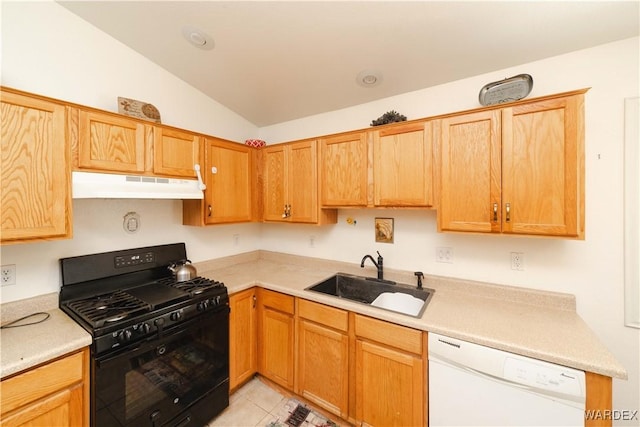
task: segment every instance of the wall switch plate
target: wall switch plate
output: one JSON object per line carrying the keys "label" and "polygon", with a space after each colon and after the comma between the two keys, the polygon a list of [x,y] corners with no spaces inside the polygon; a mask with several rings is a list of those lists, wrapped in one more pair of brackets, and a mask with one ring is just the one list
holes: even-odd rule
{"label": "wall switch plate", "polygon": [[522,252],[511,252],[511,269],[514,270],[523,271],[524,269],[524,253]]}
{"label": "wall switch plate", "polygon": [[309,246],[310,248],[314,248],[315,246],[315,237],[316,236],[313,235],[309,236]]}
{"label": "wall switch plate", "polygon": [[437,247],[436,250],[436,260],[437,262],[446,263],[453,263],[453,249],[450,247]]}
{"label": "wall switch plate", "polygon": [[2,265],[0,268],[0,285],[5,286],[16,285],[16,265]]}
{"label": "wall switch plate", "polygon": [[239,241],[240,235],[238,234],[233,234],[233,240],[234,246],[238,246],[239,245]]}

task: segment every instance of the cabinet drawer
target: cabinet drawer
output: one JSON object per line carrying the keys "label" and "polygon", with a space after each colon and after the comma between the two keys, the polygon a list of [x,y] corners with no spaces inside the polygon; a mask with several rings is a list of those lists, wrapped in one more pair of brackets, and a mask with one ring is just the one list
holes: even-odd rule
{"label": "cabinet drawer", "polygon": [[83,358],[84,352],[79,352],[42,366],[28,371],[3,381],[0,384],[0,389],[2,396],[0,408],[2,413],[10,411],[53,393],[61,389],[66,388],[75,383],[83,380]]}
{"label": "cabinet drawer", "polygon": [[300,317],[341,331],[346,332],[348,328],[348,314],[346,311],[331,307],[321,304],[302,299],[298,299],[298,313]]}
{"label": "cabinet drawer", "polygon": [[274,309],[285,313],[294,314],[294,297],[276,292],[263,289],[259,289],[259,294],[260,304],[265,307],[269,307]]}
{"label": "cabinet drawer", "polygon": [[419,355],[423,354],[422,343],[422,331],[417,330],[397,325],[383,321],[359,315],[355,315],[355,332],[356,336],[368,339]]}

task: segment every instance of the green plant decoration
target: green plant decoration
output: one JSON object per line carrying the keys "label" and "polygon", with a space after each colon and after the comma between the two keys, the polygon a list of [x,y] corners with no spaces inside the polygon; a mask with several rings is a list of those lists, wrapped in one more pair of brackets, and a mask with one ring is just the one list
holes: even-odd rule
{"label": "green plant decoration", "polygon": [[395,122],[405,121],[407,120],[406,116],[400,114],[394,110],[392,110],[385,113],[377,119],[372,121],[371,126],[377,126]]}

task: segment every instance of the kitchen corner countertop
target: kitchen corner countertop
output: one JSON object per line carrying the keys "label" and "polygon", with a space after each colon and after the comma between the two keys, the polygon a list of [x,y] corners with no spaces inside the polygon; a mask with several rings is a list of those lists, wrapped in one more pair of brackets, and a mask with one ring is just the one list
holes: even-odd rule
{"label": "kitchen corner countertop", "polygon": [[33,313],[42,312],[47,312],[51,316],[41,323],[31,325],[0,330],[0,379],[33,367],[90,345],[92,341],[91,335],[57,307],[58,294],[49,294],[42,296],[1,305],[3,325],[14,320]]}
{"label": "kitchen corner countertop", "polygon": [[[195,263],[199,275],[224,282],[231,294],[256,286],[329,305],[390,322],[421,330],[445,335],[505,351],[607,376],[623,379],[627,378],[627,371],[606,348],[577,313],[573,295],[434,276],[425,276],[424,287],[436,290],[421,319],[310,291],[304,289],[338,272],[375,277],[377,271],[372,267],[360,268],[359,265],[264,251],[256,251],[222,258]],[[2,324],[35,312],[46,312],[51,315],[46,321],[34,325],[0,330],[0,378],[12,375],[90,345],[92,341],[90,334],[58,308],[58,294],[56,293],[0,305],[0,312]],[[416,283],[412,272],[386,269],[385,278],[407,284]]]}
{"label": "kitchen corner countertop", "polygon": [[[311,291],[304,289],[338,272],[376,277],[375,267],[361,269],[359,265],[262,251],[252,253],[228,257],[229,264],[219,260],[196,263],[200,275],[224,282],[230,294],[256,286],[284,293],[417,329],[440,334],[553,363],[620,379],[627,379],[627,372],[577,313],[573,295],[434,276],[425,276],[424,287],[436,290],[421,319]],[[384,278],[407,284],[416,283],[412,272],[387,270]]]}

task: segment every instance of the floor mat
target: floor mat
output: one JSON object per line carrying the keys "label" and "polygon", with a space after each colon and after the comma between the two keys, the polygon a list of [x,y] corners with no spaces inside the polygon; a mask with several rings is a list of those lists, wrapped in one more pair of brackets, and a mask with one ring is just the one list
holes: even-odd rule
{"label": "floor mat", "polygon": [[267,424],[266,427],[337,427],[338,425],[295,399],[289,399],[281,409],[277,412],[277,419]]}

